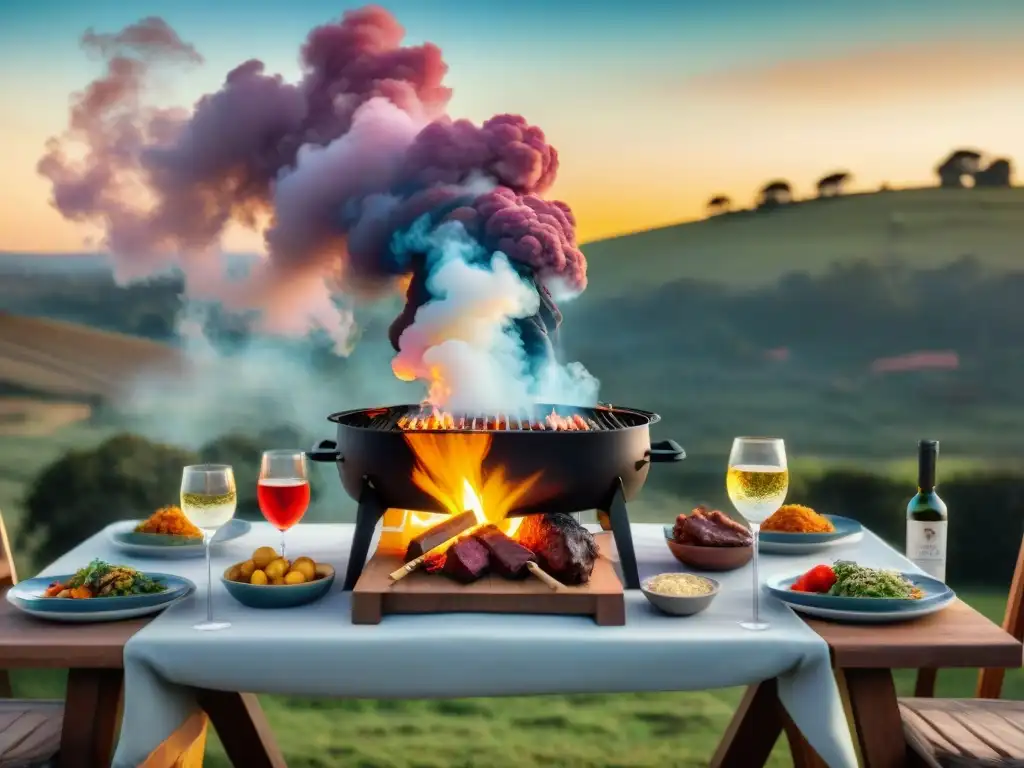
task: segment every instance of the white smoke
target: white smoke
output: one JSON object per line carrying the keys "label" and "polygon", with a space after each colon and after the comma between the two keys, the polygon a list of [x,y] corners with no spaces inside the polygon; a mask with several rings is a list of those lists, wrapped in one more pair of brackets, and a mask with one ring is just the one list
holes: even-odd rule
{"label": "white smoke", "polygon": [[430,274],[426,285],[433,299],[419,308],[412,324],[403,332],[393,366],[397,376],[407,380],[414,377],[443,388],[440,394],[447,410],[458,413],[530,412],[537,403],[589,406],[596,404],[599,382],[579,363],[564,365],[546,360],[539,369],[529,360],[511,321],[536,315],[541,302],[536,288],[517,273],[503,252],[487,255],[458,222],[447,222],[431,230],[429,217],[423,217],[392,247],[426,252]]}

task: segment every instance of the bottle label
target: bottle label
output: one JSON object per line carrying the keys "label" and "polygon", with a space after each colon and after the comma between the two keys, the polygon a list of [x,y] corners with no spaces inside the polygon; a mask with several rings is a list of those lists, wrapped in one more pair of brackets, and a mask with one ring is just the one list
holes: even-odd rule
{"label": "bottle label", "polygon": [[947,539],[947,521],[923,521],[907,520],[906,556],[925,573],[941,581],[945,582]]}

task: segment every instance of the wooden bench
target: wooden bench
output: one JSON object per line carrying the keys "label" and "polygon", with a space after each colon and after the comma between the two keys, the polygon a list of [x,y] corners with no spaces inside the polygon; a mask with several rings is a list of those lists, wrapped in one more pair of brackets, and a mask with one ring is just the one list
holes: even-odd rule
{"label": "wooden bench", "polygon": [[[899,706],[908,743],[928,768],[1024,768],[1024,702],[1004,701],[999,699],[1004,678],[1004,669],[984,669],[980,672],[975,699],[933,699],[937,672],[934,668],[919,671],[914,698],[900,699]],[[1003,629],[1020,641],[1024,639],[1024,540],[1022,542],[1005,611]]]}
{"label": "wooden bench", "polygon": [[[0,727],[0,767],[44,764],[53,759],[59,751],[64,717],[64,702],[55,700],[11,700],[12,691],[8,671],[0,669]],[[4,592],[17,583],[16,567],[2,515],[0,513],[0,592]]]}

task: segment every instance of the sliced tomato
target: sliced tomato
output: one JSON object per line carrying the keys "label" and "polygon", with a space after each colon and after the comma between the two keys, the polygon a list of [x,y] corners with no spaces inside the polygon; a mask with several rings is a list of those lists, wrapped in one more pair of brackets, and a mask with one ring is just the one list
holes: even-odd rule
{"label": "sliced tomato", "polygon": [[831,567],[824,565],[818,565],[811,569],[805,576],[806,582],[810,590],[817,593],[824,593],[829,591],[836,581],[836,577]]}

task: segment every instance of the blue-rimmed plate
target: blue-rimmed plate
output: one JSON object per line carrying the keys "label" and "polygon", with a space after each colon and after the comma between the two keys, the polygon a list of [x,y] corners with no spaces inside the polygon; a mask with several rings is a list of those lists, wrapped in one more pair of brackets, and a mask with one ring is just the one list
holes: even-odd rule
{"label": "blue-rimmed plate", "polygon": [[920,609],[949,600],[955,596],[953,591],[945,584],[933,578],[919,574],[903,573],[902,575],[922,591],[923,595],[920,599],[909,599],[835,596],[827,594],[800,592],[794,592],[790,588],[800,575],[769,579],[765,586],[772,595],[796,609],[806,607],[838,611],[861,613],[892,612]]}
{"label": "blue-rimmed plate", "polygon": [[[108,529],[112,543],[119,550],[134,557],[143,558],[179,558],[200,557],[204,555],[203,540],[164,534],[139,533],[134,530],[142,521],[138,520],[128,520],[113,525]],[[212,546],[241,537],[250,531],[252,525],[248,521],[234,518],[214,534]]]}
{"label": "blue-rimmed plate", "polygon": [[832,533],[802,533],[767,531],[763,530],[759,533],[759,551],[772,554],[806,554],[842,544],[854,543],[863,537],[863,528],[860,522],[850,518],[834,515],[822,515],[832,522],[835,529]]}
{"label": "blue-rimmed plate", "polygon": [[931,602],[922,606],[916,606],[894,611],[871,611],[832,609],[803,605],[789,604],[794,611],[811,617],[844,623],[869,624],[880,624],[893,623],[911,620],[939,612],[955,601],[955,595],[951,595],[946,598],[937,602]]}
{"label": "blue-rimmed plate", "polygon": [[49,598],[41,596],[52,583],[69,580],[73,574],[56,575],[27,579],[10,588],[6,595],[7,601],[23,612],[36,617],[52,621],[78,623],[112,621],[148,615],[158,612],[195,591],[195,584],[186,578],[170,574],[146,572],[147,576],[167,586],[166,591],[150,594],[109,597],[98,597],[86,599]]}

